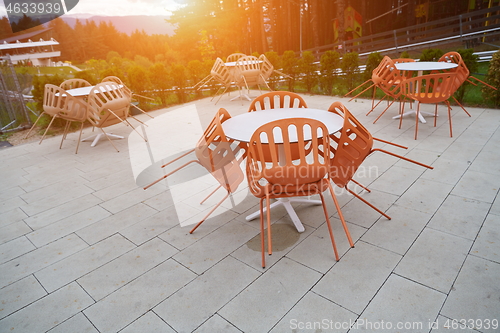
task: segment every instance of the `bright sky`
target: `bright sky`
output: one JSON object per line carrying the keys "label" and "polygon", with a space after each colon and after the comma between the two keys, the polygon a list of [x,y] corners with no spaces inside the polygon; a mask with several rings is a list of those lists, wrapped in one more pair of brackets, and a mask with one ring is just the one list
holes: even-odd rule
{"label": "bright sky", "polygon": [[[174,10],[180,7],[186,0],[79,0],[78,4],[73,9],[68,12],[68,14],[88,14],[114,16],[141,15],[169,15]],[[3,0],[0,0],[0,16],[6,16],[5,6],[4,5]]]}

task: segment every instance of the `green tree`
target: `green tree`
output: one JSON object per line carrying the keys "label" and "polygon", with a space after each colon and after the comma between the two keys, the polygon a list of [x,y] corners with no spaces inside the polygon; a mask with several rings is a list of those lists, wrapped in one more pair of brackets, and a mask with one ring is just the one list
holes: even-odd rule
{"label": "green tree", "polygon": [[438,61],[441,57],[443,55],[443,51],[439,49],[426,49],[425,51],[424,49],[420,57],[420,61]]}
{"label": "green tree", "polygon": [[150,85],[149,79],[146,71],[143,67],[136,65],[131,67],[128,73],[128,80],[130,89],[134,92],[138,94],[144,95],[144,91],[148,89]]}
{"label": "green tree", "polygon": [[342,58],[341,65],[342,72],[344,73],[347,90],[349,91],[353,89],[356,76],[359,71],[359,55],[355,52],[345,54]]}
{"label": "green tree", "polygon": [[289,91],[294,92],[294,88],[296,77],[298,73],[298,60],[296,56],[294,51],[290,50],[288,50],[283,54],[282,59],[283,70],[285,74],[289,75],[288,83],[288,87]]}
{"label": "green tree", "polygon": [[[460,49],[456,51],[461,55],[461,57],[472,76],[472,72],[477,72],[478,66],[478,56],[473,54],[475,50],[471,49]],[[457,90],[454,95],[457,100],[458,100],[461,104],[465,96],[466,92],[469,88],[471,84],[466,80]]]}
{"label": "green tree", "polygon": [[[493,54],[486,77],[486,83],[494,87],[500,87],[500,51]],[[484,99],[491,103],[495,106],[500,106],[500,90],[493,90],[487,86],[482,86],[482,95]]]}
{"label": "green tree", "polygon": [[299,71],[303,76],[303,81],[306,87],[307,93],[311,93],[312,89],[317,81],[317,71],[318,69],[315,63],[315,59],[313,53],[310,51],[304,51],[298,63]]}
{"label": "green tree", "polygon": [[149,69],[148,73],[150,82],[154,89],[158,93],[156,93],[160,100],[162,105],[167,105],[168,99],[168,91],[171,87],[171,82],[169,74],[167,69],[165,65],[161,62],[157,62],[152,66]]}
{"label": "green tree", "polygon": [[325,92],[328,96],[332,94],[332,90],[337,76],[337,70],[340,66],[340,54],[335,51],[330,50],[323,53],[320,59],[321,83],[324,94]]}
{"label": "green tree", "polygon": [[176,91],[178,98],[179,103],[184,103],[186,100],[185,89],[187,82],[187,73],[186,68],[181,64],[177,63],[172,65],[171,70],[171,74],[173,81],[174,88],[176,88]]}

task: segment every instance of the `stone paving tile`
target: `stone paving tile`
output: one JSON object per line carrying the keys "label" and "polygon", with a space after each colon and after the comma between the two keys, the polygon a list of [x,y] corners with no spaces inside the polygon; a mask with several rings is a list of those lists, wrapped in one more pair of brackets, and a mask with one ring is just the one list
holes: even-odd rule
{"label": "stone paving tile", "polygon": [[396,202],[397,205],[410,208],[431,214],[435,212],[446,198],[452,189],[452,185],[445,184],[435,181],[431,181],[423,179],[418,179]]}
{"label": "stone paving tile", "polygon": [[94,206],[102,202],[102,200],[98,199],[92,193],[87,195],[83,196],[37,214],[26,218],[24,220],[32,229],[36,230],[44,227],[50,224],[69,217]]}
{"label": "stone paving tile", "polygon": [[155,196],[163,191],[162,187],[152,187],[146,191],[142,188],[136,188],[126,193],[117,196],[99,205],[112,213],[115,214],[133,206]]}
{"label": "stone paving tile", "polygon": [[16,222],[19,222],[28,217],[20,208],[15,208],[2,213],[0,213],[0,228],[7,226]]}
{"label": "stone paving tile", "polygon": [[[478,320],[484,324],[489,321],[500,318],[500,306],[499,308],[500,288],[498,282],[498,276],[500,276],[500,264],[470,255],[465,262],[451,291],[441,311],[442,315],[448,318],[454,319],[458,321],[462,319],[471,319]],[[490,326],[490,329],[478,329],[482,332],[498,332],[499,326],[496,327]]]}
{"label": "stone paving tile", "polygon": [[500,178],[487,173],[468,170],[456,185],[451,193],[460,196],[490,203],[494,201],[500,187]]}
{"label": "stone paving tile", "polygon": [[493,151],[481,151],[475,159],[471,165],[469,169],[472,171],[482,172],[498,176],[500,175],[500,158],[498,154]]}
{"label": "stone paving tile", "polygon": [[86,269],[90,272],[77,280],[77,281],[93,299],[99,300],[110,294],[163,262],[179,251],[160,239],[156,238],[148,242],[127,252],[92,271]]}
{"label": "stone paving tile", "polygon": [[187,248],[175,255],[174,259],[198,274],[201,274],[225,257],[252,238],[256,234],[256,230],[238,221],[233,223],[229,223],[217,229],[217,231],[209,234]]}
{"label": "stone paving tile", "polygon": [[174,293],[195,278],[196,275],[181,265],[172,260],[168,260],[101,300],[84,311],[84,313],[97,328],[101,332],[115,332],[123,328],[144,314],[149,310]]}
{"label": "stone paving tile", "polygon": [[[352,330],[348,331],[354,333],[367,331],[378,332],[424,332],[429,330],[429,324],[435,320],[445,300],[446,295],[434,290],[394,274],[392,274],[368,305],[359,318]],[[397,327],[402,324],[401,328]]]}
{"label": "stone paving tile", "polygon": [[425,170],[417,170],[404,167],[394,166],[384,173],[379,177],[371,184],[369,188],[371,189],[389,193],[396,195],[400,195],[404,193],[419,177]]}
{"label": "stone paving tile", "polygon": [[[322,275],[310,269],[287,258],[284,258],[268,270],[252,284],[241,293],[224,306],[218,313],[226,320],[245,332],[266,332],[272,328],[308,291],[321,277]],[[272,309],[272,311],[266,311],[266,309]],[[258,322],[254,318],[259,318]]]}
{"label": "stone paving tile", "polygon": [[400,206],[394,205],[386,212],[393,219],[389,220],[382,217],[361,237],[361,240],[399,254],[404,255],[413,243],[433,215]]}
{"label": "stone paving tile", "polygon": [[472,240],[474,241],[486,217],[490,204],[453,195],[449,195],[434,215],[430,221],[428,227]]}
{"label": "stone paving tile", "polygon": [[77,231],[76,234],[79,236],[89,244],[94,244],[136,223],[157,213],[157,211],[141,203],[129,208],[102,220],[95,224],[90,225]]}
{"label": "stone paving tile", "polygon": [[[332,266],[337,264],[335,260],[334,252],[326,223],[316,230],[315,230],[289,252],[286,256],[306,266],[316,270],[322,273],[326,273]],[[339,219],[331,219],[334,237],[339,257],[343,258],[346,252],[351,249],[347,237]],[[350,234],[354,244],[367,230],[359,226],[347,223]]]}
{"label": "stone paving tile", "polygon": [[415,242],[395,269],[395,273],[409,279],[447,294],[456,278],[471,247],[472,241],[431,229],[425,228]]}
{"label": "stone paving tile", "polygon": [[0,276],[0,288],[1,288],[40,270],[69,256],[87,247],[87,244],[75,235],[71,235],[62,239],[58,240],[38,249],[25,254],[12,260],[0,265],[0,270],[2,273]]}
{"label": "stone paving tile", "polygon": [[490,214],[499,215],[500,215],[500,196],[497,194],[496,198],[492,205],[490,210]]}
{"label": "stone paving tile", "polygon": [[35,250],[37,248],[25,237],[19,237],[6,243],[0,244],[0,264],[1,264],[31,251]]}
{"label": "stone paving tile", "polygon": [[67,320],[47,332],[50,333],[69,333],[67,332],[76,333],[98,333],[98,331],[86,317],[80,312],[79,313]]}
{"label": "stone paving tile", "polygon": [[[355,248],[349,250],[335,266],[328,272],[325,275],[312,290],[314,292],[349,310],[358,315],[362,313],[366,306],[384,283],[401,259],[402,256],[360,241],[358,241]],[[366,279],[366,275],[369,275],[370,279]]]}
{"label": "stone paving tile", "polygon": [[17,238],[25,235],[33,231],[25,222],[21,221],[17,221],[17,222],[12,223],[0,228],[0,244],[2,244],[8,242]]}
{"label": "stone paving tile", "polygon": [[50,329],[56,325],[75,315],[95,302],[92,300],[77,283],[72,283],[44,297],[0,321],[0,331],[5,332],[44,332]]}
{"label": "stone paving tile", "polygon": [[493,215],[489,214],[486,218],[477,238],[471,250],[471,254],[473,254],[476,256],[493,261],[500,264],[500,232],[499,230],[500,224],[498,216]]}
{"label": "stone paving tile", "polygon": [[426,169],[424,173],[420,178],[444,183],[452,185],[455,185],[457,182],[464,174],[469,167],[471,163],[467,161],[463,161],[449,160],[444,158],[440,158],[431,164],[435,169]]}
{"label": "stone paving tile", "polygon": [[134,248],[133,244],[120,235],[114,235],[96,244],[70,256],[35,273],[36,278],[38,279],[47,291],[51,292],[73,281],[120,256]]}
{"label": "stone paving tile", "polygon": [[171,208],[159,212],[147,218],[120,231],[120,234],[127,238],[135,244],[140,245],[161,234],[180,223],[176,217],[175,209],[172,206]]}
{"label": "stone paving tile", "polygon": [[[353,200],[341,207],[342,213],[345,219],[350,222],[365,228],[369,228],[380,218],[385,218],[378,212],[359,199],[352,196]],[[371,190],[371,192],[362,191],[358,193],[361,197],[385,213],[389,208],[398,198],[398,196],[389,193],[381,192],[377,190]]]}
{"label": "stone paving tile", "polygon": [[82,184],[80,184],[69,182],[62,182],[50,185],[39,190],[33,191],[21,196],[21,198],[28,203],[20,206],[27,214],[31,216],[55,207],[86,195],[90,193],[91,189]]}
{"label": "stone paving tile", "polygon": [[[0,214],[4,214],[16,208],[17,207],[21,207],[27,204],[26,203],[21,197],[16,196],[9,199],[0,202]],[[26,210],[23,209],[23,210],[26,214]]]}
{"label": "stone paving tile", "polygon": [[39,299],[47,294],[47,293],[36,279],[31,274],[29,276],[1,289],[0,290],[0,319],[1,319]]}
{"label": "stone paving tile", "polygon": [[470,144],[467,142],[455,142],[441,154],[440,159],[443,158],[447,160],[451,160],[461,162],[468,162],[472,163],[472,162],[483,148],[483,146],[478,144]]}
{"label": "stone paving tile", "polygon": [[85,227],[98,222],[112,215],[106,210],[97,205],[90,208],[70,216],[59,221],[51,224],[26,235],[26,236],[36,247],[40,247],[60,238],[64,237]]}
{"label": "stone paving tile", "polygon": [[355,322],[358,316],[346,309],[312,292],[308,292],[283,318],[270,332],[272,333],[291,332],[347,332],[351,323]]}
{"label": "stone paving tile", "polygon": [[208,319],[228,302],[251,284],[256,278],[260,276],[260,273],[244,264],[231,257],[227,257],[219,263],[191,282],[154,308],[153,311],[178,332],[191,332]]}
{"label": "stone paving tile", "polygon": [[139,332],[158,333],[177,333],[169,326],[152,311],[148,311],[147,313],[119,332],[122,333],[135,333]]}
{"label": "stone paving tile", "polygon": [[215,314],[195,331],[197,333],[211,333],[215,332],[236,333],[240,333],[241,331],[225,320],[221,317],[219,315]]}

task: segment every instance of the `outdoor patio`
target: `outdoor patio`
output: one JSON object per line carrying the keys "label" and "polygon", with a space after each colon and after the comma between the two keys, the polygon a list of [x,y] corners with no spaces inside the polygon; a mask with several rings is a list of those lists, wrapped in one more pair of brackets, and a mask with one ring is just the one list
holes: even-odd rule
{"label": "outdoor patio", "polygon": [[[336,189],[356,247],[350,248],[330,196],[326,196],[341,260],[335,261],[321,206],[299,205],[295,208],[307,230],[297,233],[284,209],[273,210],[273,256],[266,256],[267,268],[260,268],[259,220],[245,221],[245,216],[258,209],[258,201],[243,187],[191,235],[189,226],[203,216],[223,194],[223,190],[203,205],[198,204],[216,185],[196,164],[168,181],[163,181],[145,191],[142,187],[161,173],[158,163],[148,168],[138,167],[137,148],[126,139],[115,140],[119,153],[104,139],[92,148],[89,142],[81,142],[78,154],[74,153],[79,133],[71,133],[60,150],[60,137],[47,138],[41,145],[36,142],[0,149],[0,332],[258,332],[500,332],[500,197],[500,110],[468,107],[471,119],[458,107],[453,108],[453,138],[449,137],[447,110],[442,105],[436,128],[430,115],[419,127],[418,140],[414,140],[414,117],[404,118],[402,130],[398,128],[396,104],[375,124],[371,124],[382,108],[365,117],[372,101],[323,96],[302,95],[310,108],[327,109],[332,102],[341,101],[377,137],[408,146],[409,150],[384,146],[392,151],[433,166],[433,171],[378,152],[369,157],[356,179],[373,191],[362,196],[393,217],[388,220],[354,197]],[[232,116],[245,112],[250,102],[230,101],[226,94],[217,105],[208,98],[188,104],[151,112],[157,120],[170,113],[160,137],[150,137],[150,143],[163,141],[164,149],[153,149],[155,157],[167,158],[193,147],[200,132],[219,108],[226,108]],[[112,133],[127,136],[132,130],[120,124],[115,126]],[[82,137],[92,135],[90,126]]]}

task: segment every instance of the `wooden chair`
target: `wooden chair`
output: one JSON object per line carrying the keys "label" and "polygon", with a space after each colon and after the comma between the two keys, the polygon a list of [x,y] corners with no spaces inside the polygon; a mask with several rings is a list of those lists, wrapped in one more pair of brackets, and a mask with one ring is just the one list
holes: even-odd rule
{"label": "wooden chair", "polygon": [[[405,96],[418,102],[416,114],[415,141],[417,138],[419,120],[418,116],[420,111],[420,104],[423,103],[435,104],[434,126],[436,127],[438,103],[442,102],[447,106],[448,112],[450,135],[452,138],[452,129],[451,106],[448,100],[455,91],[456,73],[447,72],[449,73],[430,74],[419,76],[405,80],[403,86]],[[400,117],[400,128],[401,126],[403,117]]]}
{"label": "wooden chair", "polygon": [[68,90],[82,87],[86,87],[91,86],[91,83],[83,79],[68,79],[70,80],[65,80],[65,81],[61,83],[59,87],[65,90]]}
{"label": "wooden chair", "polygon": [[[328,178],[329,155],[320,154],[321,149],[329,150],[329,140],[320,140],[324,137],[328,137],[328,131],[324,124],[316,120],[301,118],[293,118],[274,121],[259,127],[252,136],[249,143],[246,172],[250,191],[254,196],[260,199],[260,218],[262,267],[265,268],[264,223],[263,200],[266,199],[268,253],[272,254],[271,228],[270,217],[270,199],[312,195],[319,194],[322,201],[325,216],[336,260],[339,258],[323,194],[325,190],[329,189],[333,196],[333,190]],[[269,150],[266,146],[271,146],[272,160],[268,161],[263,150]],[[295,161],[292,157],[292,150],[298,150],[300,158]]]}
{"label": "wooden chair", "polygon": [[[132,125],[128,120],[129,115],[130,99],[126,94],[119,84],[110,81],[106,81],[96,85],[92,89],[88,99],[89,108],[88,117],[89,122],[95,127],[100,129],[102,133],[95,136],[92,146],[95,146],[103,135],[109,140],[115,149],[119,152],[119,151],[109,137],[120,138],[124,137],[116,135],[104,132],[104,128],[120,123],[129,126],[140,136],[146,141],[147,141]],[[82,140],[85,141],[91,139],[89,138]]]}
{"label": "wooden chair", "polygon": [[[331,160],[329,176],[332,181],[338,186],[345,189],[353,195],[388,219],[392,218],[380,210],[360,196],[355,192],[348,188],[349,182],[353,182],[358,185],[366,191],[371,192],[370,190],[353,179],[359,167],[368,156],[375,152],[379,151],[404,160],[433,170],[433,167],[429,166],[383,149],[373,148],[373,142],[374,140],[406,149],[406,147],[373,137],[369,131],[355,118],[343,104],[339,102],[335,102],[329,107],[329,111],[337,114],[344,118],[344,124],[341,131],[331,136],[330,150]],[[336,206],[341,220],[345,228],[347,228],[342,213],[335,199]]]}
{"label": "wooden chair", "polygon": [[215,104],[217,104],[220,99],[231,86],[233,81],[233,77],[230,72],[228,68],[223,61],[219,58],[217,58],[211,70],[211,75],[221,86],[216,93],[212,99],[215,98],[221,89],[224,89],[222,93],[217,100]]}
{"label": "wooden chair", "polygon": [[196,163],[202,166],[221,184],[203,200],[200,205],[220,188],[223,187],[227,192],[223,199],[219,201],[195,227],[189,233],[193,233],[220,205],[230,194],[235,192],[240,184],[244,179],[244,174],[239,165],[246,156],[246,145],[237,144],[232,140],[226,137],[222,128],[222,123],[231,118],[229,113],[221,107],[217,113],[197,143],[195,148],[168,162],[161,167],[163,168],[173,163],[194,152],[196,157],[158,179],[144,188],[145,190],[162,180],[191,164]]}
{"label": "wooden chair", "polygon": [[252,101],[249,107],[248,112],[271,109],[286,108],[307,108],[307,104],[301,96],[295,93],[286,91],[272,91],[258,96]]}
{"label": "wooden chair", "polygon": [[70,96],[64,89],[52,84],[46,84],[44,88],[43,103],[43,111],[42,111],[33,125],[26,135],[25,139],[29,137],[30,134],[42,116],[45,114],[52,117],[52,118],[43,135],[39,143],[41,144],[46,134],[59,113],[67,110],[66,104]]}

